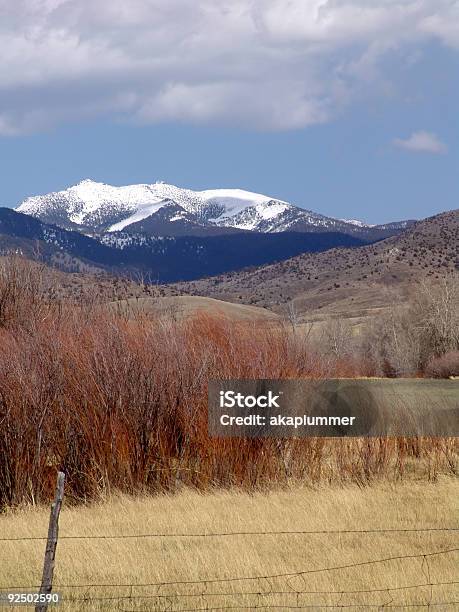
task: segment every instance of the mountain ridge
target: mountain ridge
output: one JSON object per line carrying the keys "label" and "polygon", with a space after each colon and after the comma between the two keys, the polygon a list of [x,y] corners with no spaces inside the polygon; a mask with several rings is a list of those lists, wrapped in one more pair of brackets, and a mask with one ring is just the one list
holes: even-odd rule
{"label": "mountain ridge", "polygon": [[[86,179],[78,184],[57,192],[26,198],[15,210],[38,218],[42,221],[68,229],[93,234],[119,231],[136,232],[143,226],[142,231],[151,235],[185,235],[188,229],[190,234],[213,235],[217,229],[219,234],[237,231],[265,233],[296,232],[338,232],[358,237],[370,242],[381,239],[403,230],[415,222],[411,220],[378,225],[367,224],[362,221],[335,219],[269,196],[239,189],[218,189],[195,191],[160,182],[116,187]],[[175,213],[167,218],[167,209],[176,206]]]}
{"label": "mountain ridge", "polygon": [[133,277],[139,274],[145,275],[155,282],[169,282],[195,279],[280,260],[308,251],[318,251],[338,246],[360,246],[366,242],[354,236],[333,232],[304,234],[284,232],[268,234],[239,232],[208,236],[151,236],[141,233],[111,232],[95,238],[74,230],[70,231],[51,224],[47,224],[32,216],[7,208],[0,208],[0,256],[16,253],[39,259],[68,271],[90,270],[94,272],[107,272],[118,276]]}
{"label": "mountain ridge", "polygon": [[240,270],[210,278],[163,286],[163,296],[196,295],[264,307],[282,313],[292,304],[301,313],[355,313],[359,310],[387,307],[393,300],[398,301],[424,279],[429,281],[436,281],[450,274],[457,274],[459,267],[459,208],[426,218],[400,234],[375,243],[352,249],[339,247],[318,253],[304,253],[282,261],[257,267],[249,270]]}

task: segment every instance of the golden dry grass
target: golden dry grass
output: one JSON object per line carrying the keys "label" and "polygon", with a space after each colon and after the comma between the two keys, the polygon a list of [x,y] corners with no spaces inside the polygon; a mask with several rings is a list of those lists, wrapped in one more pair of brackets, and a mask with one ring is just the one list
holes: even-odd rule
{"label": "golden dry grass", "polygon": [[[459,547],[458,532],[443,532],[288,535],[235,535],[228,537],[181,537],[81,540],[61,539],[57,549],[56,585],[152,585],[129,587],[56,588],[68,598],[61,610],[131,610],[292,609],[325,609],[325,605],[365,609],[385,604],[399,609],[424,610],[429,602],[438,610],[455,610],[459,604],[436,604],[459,600],[458,583],[404,589],[399,587],[459,581],[457,552],[424,557],[420,556],[300,575],[294,573],[406,555],[420,555]],[[237,491],[202,494],[186,490],[174,496],[136,497],[120,496],[98,504],[63,508],[60,536],[164,533],[168,534],[267,531],[398,529],[458,527],[459,487],[456,480],[443,478],[437,483],[408,483],[360,488],[356,487],[311,489],[303,488],[252,494]],[[33,585],[39,582],[44,541],[3,542],[0,551],[0,587]],[[25,508],[8,513],[0,519],[0,536],[5,537],[43,536],[46,532],[48,512],[46,508]],[[258,576],[269,578],[224,581],[228,579]],[[165,584],[175,581],[198,581],[190,584]],[[345,593],[379,589],[374,592]]]}
{"label": "golden dry grass", "polygon": [[155,316],[171,317],[178,320],[202,314],[218,317],[224,317],[231,320],[242,321],[281,323],[281,318],[273,312],[264,308],[249,305],[232,303],[207,297],[195,296],[172,296],[170,297],[139,297],[116,301],[109,304],[111,310],[135,318],[140,314]]}

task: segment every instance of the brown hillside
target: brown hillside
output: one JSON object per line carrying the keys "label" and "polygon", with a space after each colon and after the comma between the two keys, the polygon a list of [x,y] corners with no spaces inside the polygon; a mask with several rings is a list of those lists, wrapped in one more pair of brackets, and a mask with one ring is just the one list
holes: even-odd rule
{"label": "brown hillside", "polygon": [[437,215],[422,221],[399,236],[390,238],[375,244],[357,248],[339,248],[316,254],[304,254],[275,264],[187,283],[179,283],[161,288],[164,295],[189,294],[207,296],[230,301],[250,304],[282,311],[292,300],[299,313],[316,311],[353,316],[362,316],[375,309],[384,307],[406,295],[423,279],[435,281],[454,271],[456,267],[459,241],[459,209]]}

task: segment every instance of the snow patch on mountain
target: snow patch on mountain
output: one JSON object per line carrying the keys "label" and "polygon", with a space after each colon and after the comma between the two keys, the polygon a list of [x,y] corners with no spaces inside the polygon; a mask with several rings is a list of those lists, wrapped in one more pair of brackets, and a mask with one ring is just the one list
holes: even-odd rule
{"label": "snow patch on mountain", "polygon": [[112,232],[122,231],[127,226],[142,220],[148,217],[158,211],[164,205],[165,199],[160,199],[152,203],[143,203],[138,205],[138,207],[133,214],[119,222],[114,224],[109,227],[107,231]]}
{"label": "snow patch on mountain", "polygon": [[111,232],[113,233],[103,235],[98,238],[101,243],[119,250],[124,250],[133,247],[141,247],[150,246],[166,240],[174,240],[171,238],[167,239],[167,238],[157,236],[155,237],[151,237],[140,234],[129,234],[121,232]]}
{"label": "snow patch on mountain", "polygon": [[363,228],[368,227],[375,227],[375,225],[369,224],[366,223],[360,220],[350,219],[340,219],[340,221]]}
{"label": "snow patch on mountain", "polygon": [[214,223],[227,218],[234,217],[249,207],[253,206],[263,208],[261,207],[272,199],[263,195],[238,189],[219,189],[215,190],[207,190],[198,192],[199,195],[206,204],[211,205],[213,204],[222,209],[222,213],[212,218],[207,219]]}
{"label": "snow patch on mountain", "polygon": [[[279,224],[281,215],[291,207],[290,205],[272,200],[267,201],[243,207],[234,206],[229,210],[218,217],[209,219],[209,222],[219,226],[223,226],[232,227],[248,231],[283,231],[283,223]],[[264,226],[262,230],[261,225]]]}

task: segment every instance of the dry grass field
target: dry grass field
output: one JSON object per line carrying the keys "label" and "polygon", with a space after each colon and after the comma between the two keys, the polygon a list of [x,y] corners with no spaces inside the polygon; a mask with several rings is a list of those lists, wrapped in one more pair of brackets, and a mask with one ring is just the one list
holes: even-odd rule
{"label": "dry grass field", "polygon": [[134,318],[142,314],[157,317],[168,317],[174,319],[179,319],[197,316],[202,314],[214,316],[220,316],[237,321],[266,322],[266,323],[280,321],[280,317],[273,312],[264,308],[222,301],[211,298],[196,296],[173,296],[171,297],[138,297],[115,301],[110,303],[110,308]]}
{"label": "dry grass field", "polygon": [[[458,528],[459,486],[457,481],[444,477],[436,483],[412,482],[395,485],[382,484],[363,488],[355,487],[288,488],[267,493],[221,492],[202,494],[185,489],[174,496],[136,497],[120,496],[89,506],[66,507],[62,510],[54,588],[65,596],[61,610],[164,610],[325,609],[329,606],[357,610],[383,607],[414,610],[455,610],[459,605],[459,531],[370,532],[364,533],[266,534],[275,531],[308,531]],[[27,540],[16,542],[3,542],[0,548],[0,589],[39,584],[44,541]],[[48,508],[23,507],[0,517],[0,536],[16,538],[44,536],[47,530]],[[164,537],[138,537],[119,539],[90,539],[94,536],[132,535],[172,534]],[[232,532],[263,532],[257,534],[204,537],[190,534],[224,534]],[[89,539],[64,539],[70,536],[84,536]],[[448,550],[445,554],[430,554]]]}

